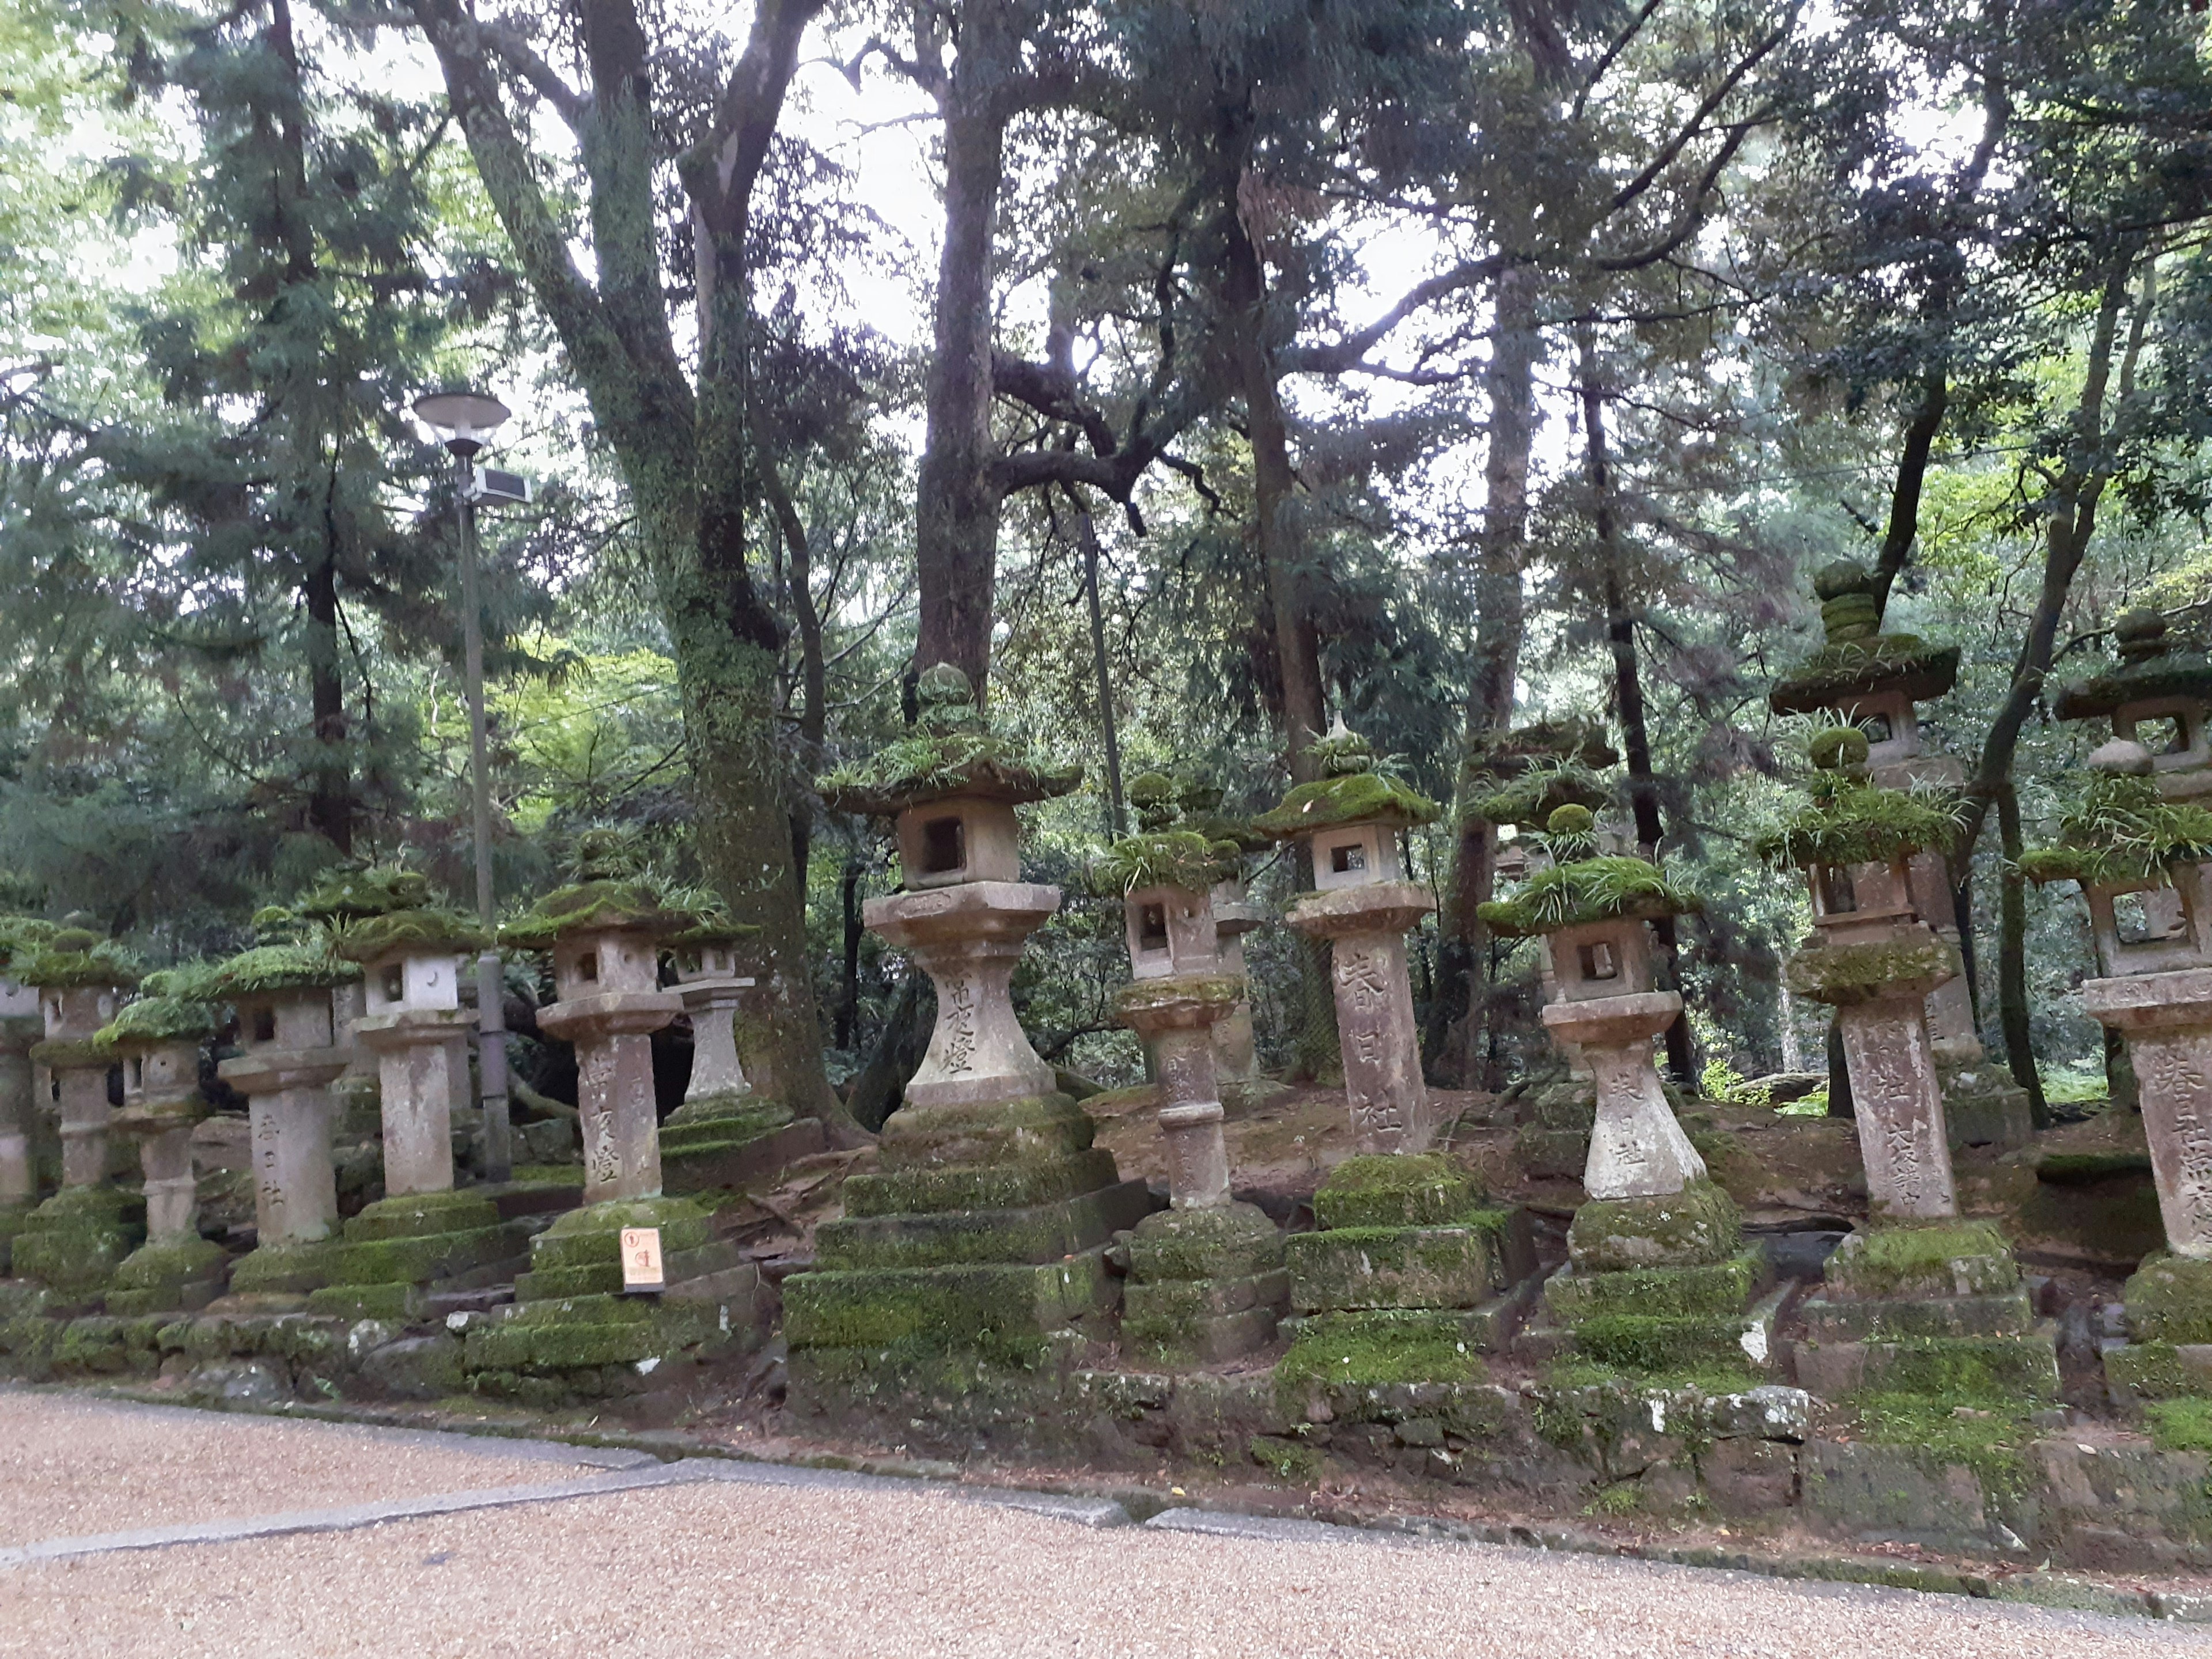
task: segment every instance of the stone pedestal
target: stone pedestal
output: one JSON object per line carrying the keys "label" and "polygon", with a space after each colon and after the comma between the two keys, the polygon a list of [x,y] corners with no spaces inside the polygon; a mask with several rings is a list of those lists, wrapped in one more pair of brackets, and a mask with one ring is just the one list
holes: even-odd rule
{"label": "stone pedestal", "polygon": [[1421,1152],[1431,1145],[1438,1130],[1422,1073],[1404,936],[1436,907],[1426,890],[1407,881],[1386,881],[1302,896],[1288,917],[1293,927],[1332,943],[1332,977],[1347,1099],[1357,1148],[1363,1153]]}
{"label": "stone pedestal", "polygon": [[270,1048],[222,1061],[217,1072],[227,1084],[248,1097],[252,1167],[255,1187],[257,1244],[234,1267],[230,1288],[236,1294],[301,1295],[327,1283],[333,1266],[332,1242],[338,1225],[336,1184],[331,1157],[333,1106],[329,1086],[345,1069],[349,1056],[334,1046],[289,1050]]}
{"label": "stone pedestal", "polygon": [[682,1007],[678,997],[658,990],[623,990],[582,996],[547,1005],[538,1013],[540,1030],[574,1044],[579,1077],[579,1119],[584,1154],[586,1203],[658,1196],[662,1189],[650,1035],[670,1023]]}
{"label": "stone pedestal", "polygon": [[1590,1148],[1583,1172],[1584,1189],[1592,1200],[1671,1194],[1706,1176],[1706,1168],[1669,1108],[1652,1059],[1651,1041],[1671,1025],[1680,1012],[1681,1000],[1674,993],[1646,991],[1625,995],[1548,1004],[1540,1015],[1548,1032],[1576,1048],[1592,1074],[1595,1109]]}
{"label": "stone pedestal", "polygon": [[107,1184],[111,1110],[107,1082],[113,1063],[91,1043],[93,1036],[113,1015],[118,1001],[114,986],[40,987],[45,1037],[30,1050],[30,1060],[47,1068],[57,1097],[62,1141],[63,1188],[27,1217],[11,1247],[11,1267],[17,1276],[33,1279],[65,1297],[89,1299],[104,1291],[117,1266],[143,1238],[143,1201]]}
{"label": "stone pedestal", "polygon": [[1289,1293],[1279,1231],[1257,1207],[1232,1201],[1213,1037],[1214,1027],[1235,1007],[1240,989],[1237,980],[1218,973],[1140,979],[1117,995],[1116,1013],[1155,1054],[1163,1103],[1158,1118],[1168,1152],[1170,1209],[1143,1218],[1129,1247],[1130,1280],[1124,1292],[1124,1350],[1147,1364],[1212,1363],[1252,1351],[1270,1342]]}
{"label": "stone pedestal", "polygon": [[0,977],[0,1276],[10,1273],[9,1255],[13,1240],[36,1204],[37,1187],[33,1144],[35,1103],[30,1048],[44,1034],[37,991]]}
{"label": "stone pedestal", "polygon": [[678,956],[678,989],[693,1030],[693,1064],[684,1103],[661,1125],[659,1139],[666,1189],[682,1193],[739,1188],[779,1171],[793,1160],[824,1149],[823,1126],[813,1118],[797,1122],[788,1104],[755,1090],[744,1072],[735,1041],[734,1022],[744,993],[754,981],[731,973],[726,952],[690,966]]}
{"label": "stone pedestal", "polygon": [[200,1042],[188,1041],[149,1046],[125,1055],[125,1104],[112,1122],[115,1131],[138,1141],[147,1221],[147,1242],[119,1264],[105,1298],[106,1312],[122,1316],[204,1308],[223,1291],[228,1258],[220,1246],[201,1237],[191,1144],[192,1128],[207,1112],[199,1091]]}
{"label": "stone pedestal", "polygon": [[923,1062],[881,1136],[879,1172],[848,1180],[845,1218],[823,1224],[816,1235],[818,1271],[793,1277],[783,1286],[793,1398],[805,1410],[836,1411],[935,1377],[951,1357],[1027,1371],[1106,1334],[1120,1294],[1103,1254],[1114,1232],[1135,1226],[1153,1207],[1143,1182],[1120,1181],[1111,1155],[1092,1145],[1092,1121],[1055,1088],[1053,1069],[1035,1054],[1013,1013],[1008,984],[1025,939],[1059,908],[1058,889],[1012,881],[979,879],[869,901],[867,925],[928,972],[937,990],[938,1019]]}

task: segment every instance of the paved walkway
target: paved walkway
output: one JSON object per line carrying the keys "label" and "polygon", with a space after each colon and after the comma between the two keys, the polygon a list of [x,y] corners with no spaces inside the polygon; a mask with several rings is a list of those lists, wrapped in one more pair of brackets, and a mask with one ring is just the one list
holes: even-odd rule
{"label": "paved walkway", "polygon": [[0,1653],[196,1656],[323,1655],[621,1656],[1404,1656],[1406,1659],[1649,1659],[1652,1656],[1743,1656],[1750,1659],[2212,1655],[2211,1629],[1476,1546],[1421,1544],[1295,1523],[1242,1536],[1193,1511],[1170,1511],[1144,1528],[1101,1526],[1119,1510],[1076,1500],[988,1501],[971,1492],[707,1460],[667,1464],[568,1448],[205,1414],[15,1391],[0,1401]]}

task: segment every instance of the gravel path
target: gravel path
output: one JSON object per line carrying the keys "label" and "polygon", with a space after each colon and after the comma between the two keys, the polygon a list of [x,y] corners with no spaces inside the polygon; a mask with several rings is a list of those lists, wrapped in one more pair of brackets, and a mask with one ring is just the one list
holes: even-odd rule
{"label": "gravel path", "polygon": [[1744,1659],[2045,1659],[2212,1653],[2212,1632],[1854,1588],[1817,1586],[1498,1548],[1213,1537],[1139,1528],[1099,1531],[923,1492],[769,1488],[715,1482],[379,1526],[365,1531],[112,1556],[0,1573],[0,1653],[198,1656],[1174,1656],[1176,1659],[1280,1659],[1288,1656],[1404,1656],[1406,1659],[1653,1659],[1653,1656],[1741,1656]]}
{"label": "gravel path", "polygon": [[483,1451],[455,1449],[428,1438],[309,1421],[276,1421],[44,1394],[0,1390],[0,1547],[57,1536],[98,1534],[191,1520],[228,1519],[477,1488],[541,1483],[582,1472],[573,1462],[551,1462],[484,1441]]}

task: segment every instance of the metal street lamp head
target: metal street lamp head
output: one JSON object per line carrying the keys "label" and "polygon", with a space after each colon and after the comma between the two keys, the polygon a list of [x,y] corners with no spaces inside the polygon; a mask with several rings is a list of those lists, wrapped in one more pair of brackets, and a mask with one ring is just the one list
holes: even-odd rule
{"label": "metal street lamp head", "polygon": [[511,411],[500,400],[489,395],[462,389],[428,394],[416,399],[411,407],[419,418],[439,432],[445,446],[453,455],[466,460],[480,452],[489,434],[509,418]]}

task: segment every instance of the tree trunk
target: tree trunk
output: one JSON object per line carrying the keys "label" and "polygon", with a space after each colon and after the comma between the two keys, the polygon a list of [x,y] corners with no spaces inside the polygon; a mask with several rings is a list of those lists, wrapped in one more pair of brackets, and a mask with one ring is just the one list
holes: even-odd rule
{"label": "tree trunk", "polygon": [[2025,952],[2026,918],[2026,880],[2016,866],[2023,848],[2017,792],[2008,779],[1997,802],[2004,866],[2000,909],[1999,981],[2000,1018],[2008,1066],[2017,1082],[2028,1092],[2033,1127],[2049,1127],[2049,1111],[2032,1048]]}
{"label": "tree trunk", "polygon": [[334,540],[327,536],[323,557],[309,569],[305,585],[305,607],[308,623],[307,655],[315,749],[308,817],[310,826],[328,839],[341,854],[350,855],[353,849],[355,809],[348,745],[349,723],[340,660]]}
{"label": "tree trunk", "polygon": [[1092,515],[1082,494],[1071,486],[1067,492],[1074,510],[1078,540],[1084,559],[1085,591],[1108,786],[1108,836],[1117,840],[1127,833],[1119,738],[1106,644],[1100,586],[1100,550]]}
{"label": "tree trunk", "polygon": [[859,891],[865,868],[857,854],[847,857],[841,876],[842,940],[841,1000],[836,1019],[835,1046],[842,1051],[849,1051],[856,1037],[860,997],[859,964],[865,929]]}
{"label": "tree trunk", "polygon": [[[1594,327],[1585,321],[1576,325],[1586,441],[1586,469],[1614,677],[1615,702],[1621,725],[1636,837],[1656,860],[1664,836],[1635,640],[1635,620],[1627,605],[1611,489],[1604,404]],[[1679,1085],[1692,1086],[1697,1076],[1686,1013],[1678,1014],[1663,1036],[1668,1071]],[[1678,992],[1681,983],[1679,943],[1674,917],[1656,919],[1653,928],[1666,978]]]}
{"label": "tree trunk", "polygon": [[[1465,726],[1468,745],[1510,728],[1523,624],[1522,577],[1526,551],[1528,479],[1535,419],[1533,374],[1542,352],[1537,272],[1510,264],[1499,273],[1495,295],[1496,338],[1486,377],[1489,415],[1485,517],[1474,583],[1476,620]],[[1468,780],[1462,776],[1452,861],[1438,925],[1438,994],[1432,1005],[1431,1053],[1441,1057],[1440,1069],[1466,1086],[1495,1086],[1483,1033],[1488,1021],[1489,934],[1477,911],[1493,894],[1498,843],[1496,826],[1469,817],[1465,799]]]}

